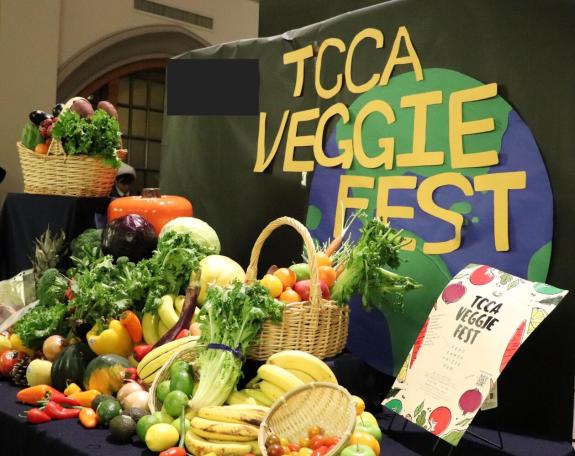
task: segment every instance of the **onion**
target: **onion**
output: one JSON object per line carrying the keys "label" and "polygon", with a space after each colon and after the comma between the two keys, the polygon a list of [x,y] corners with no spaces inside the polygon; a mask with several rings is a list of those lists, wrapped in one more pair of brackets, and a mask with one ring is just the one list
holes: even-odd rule
{"label": "onion", "polygon": [[142,386],[136,382],[129,382],[124,384],[117,393],[116,396],[117,399],[123,407],[124,409],[129,408],[124,405],[124,400],[130,395],[135,392],[138,392],[143,390]]}
{"label": "onion", "polygon": [[66,344],[64,337],[57,335],[52,335],[45,340],[43,344],[42,350],[44,355],[46,359],[50,361],[54,361],[60,353]]}
{"label": "onion", "polygon": [[123,409],[137,408],[141,409],[145,411],[149,411],[148,403],[149,397],[149,392],[141,390],[143,391],[137,391],[130,394],[124,399]]}

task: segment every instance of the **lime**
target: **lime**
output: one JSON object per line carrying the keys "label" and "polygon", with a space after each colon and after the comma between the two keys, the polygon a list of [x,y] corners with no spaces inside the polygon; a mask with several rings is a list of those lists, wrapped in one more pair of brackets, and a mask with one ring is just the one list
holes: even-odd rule
{"label": "lime", "polygon": [[159,401],[163,402],[166,396],[169,392],[170,390],[170,380],[165,380],[158,385],[156,389],[156,396]]}
{"label": "lime", "polygon": [[186,362],[182,360],[177,360],[169,367],[170,377],[173,377],[175,373],[180,371],[184,371],[189,373],[189,364]]}
{"label": "lime", "polygon": [[155,415],[147,415],[141,418],[138,422],[136,428],[136,432],[138,436],[141,441],[145,441],[145,436],[147,431],[152,425],[160,422],[159,418]]}
{"label": "lime", "polygon": [[177,371],[172,377],[170,381],[170,391],[181,391],[190,396],[193,391],[193,378],[188,372],[184,371]]}
{"label": "lime", "polygon": [[164,407],[167,413],[174,418],[179,417],[181,413],[183,408],[185,408],[188,402],[188,395],[181,391],[176,390],[170,392],[166,397],[164,403]]}
{"label": "lime", "polygon": [[96,411],[98,415],[101,425],[107,426],[113,418],[121,414],[122,408],[119,402],[114,399],[107,399],[99,403]]}

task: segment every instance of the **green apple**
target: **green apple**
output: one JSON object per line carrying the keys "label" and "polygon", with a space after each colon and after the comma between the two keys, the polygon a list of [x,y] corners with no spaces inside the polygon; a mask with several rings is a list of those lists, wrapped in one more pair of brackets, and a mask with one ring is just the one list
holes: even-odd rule
{"label": "green apple", "polygon": [[379,426],[377,420],[374,415],[369,412],[365,411],[357,417],[357,422],[362,422],[365,424],[371,424],[375,426]]}
{"label": "green apple", "polygon": [[378,425],[375,425],[371,422],[357,420],[356,425],[354,431],[359,431],[367,433],[373,436],[380,442],[382,438],[382,433]]}
{"label": "green apple", "polygon": [[376,456],[374,450],[370,447],[366,445],[357,444],[353,444],[345,448],[341,451],[340,456]]}

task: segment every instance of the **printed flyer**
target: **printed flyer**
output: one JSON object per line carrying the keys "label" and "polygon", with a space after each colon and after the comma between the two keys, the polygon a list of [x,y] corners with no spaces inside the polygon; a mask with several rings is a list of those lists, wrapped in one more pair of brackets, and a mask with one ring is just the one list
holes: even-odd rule
{"label": "printed flyer", "polygon": [[528,281],[488,266],[471,264],[460,271],[444,289],[426,320],[383,405],[453,445],[457,445],[491,391],[498,377],[521,344],[554,309],[568,292],[546,284]]}

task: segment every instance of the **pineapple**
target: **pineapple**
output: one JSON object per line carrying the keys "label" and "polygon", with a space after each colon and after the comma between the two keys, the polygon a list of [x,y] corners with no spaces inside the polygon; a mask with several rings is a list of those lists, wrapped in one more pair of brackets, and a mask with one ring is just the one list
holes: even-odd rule
{"label": "pineapple", "polygon": [[52,232],[49,227],[41,236],[35,240],[33,256],[30,259],[32,263],[34,279],[36,283],[45,270],[57,267],[64,252],[66,236],[62,229],[58,234]]}

